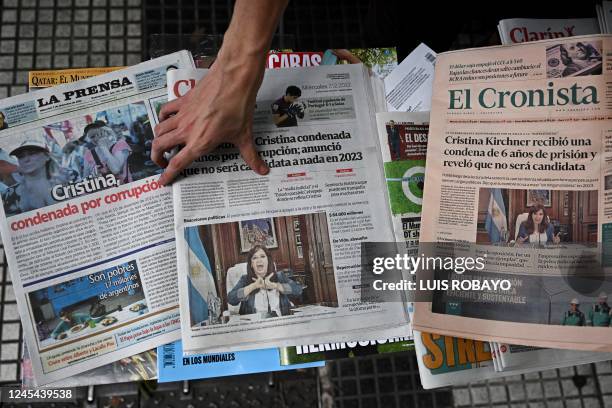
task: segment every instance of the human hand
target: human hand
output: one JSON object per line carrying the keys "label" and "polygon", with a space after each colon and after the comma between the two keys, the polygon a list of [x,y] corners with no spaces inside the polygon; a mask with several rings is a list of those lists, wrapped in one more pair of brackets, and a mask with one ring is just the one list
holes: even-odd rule
{"label": "human hand", "polygon": [[555,244],[559,244],[561,241],[561,239],[559,235],[560,235],[560,232],[556,234],[553,237],[553,243]]}
{"label": "human hand", "polygon": [[[196,86],[185,95],[164,105],[160,112],[160,122],[155,129],[156,136],[153,142],[151,156],[152,160],[165,170],[159,180],[160,184],[167,185],[184,169],[200,156],[211,151],[222,142],[231,143],[237,147],[246,163],[258,174],[265,175],[269,170],[266,164],[259,156],[255,148],[252,133],[252,125],[256,94],[263,78],[265,63],[265,56],[234,56],[226,54],[222,49],[217,60],[208,73]],[[183,147],[168,163],[163,154],[178,146]]]}
{"label": "human hand", "polygon": [[264,281],[266,289],[277,289],[278,291],[278,286],[276,282],[272,282],[272,280],[271,280],[274,275],[275,274],[269,274],[265,279],[265,281]]}
{"label": "human hand", "polygon": [[517,242],[521,243],[521,244],[527,241],[528,239],[528,237],[527,236],[523,237],[518,236],[520,237],[517,238]]}
{"label": "human hand", "polygon": [[264,289],[265,285],[265,282],[263,278],[259,277],[255,278],[252,278],[253,282],[251,285],[252,285],[253,289]]}

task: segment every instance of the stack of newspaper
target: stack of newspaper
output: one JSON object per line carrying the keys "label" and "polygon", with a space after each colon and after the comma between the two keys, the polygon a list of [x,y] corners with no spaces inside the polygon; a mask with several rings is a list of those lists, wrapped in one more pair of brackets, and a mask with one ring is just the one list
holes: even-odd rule
{"label": "stack of newspaper", "polygon": [[563,19],[535,19],[515,18],[500,20],[497,27],[502,44],[506,45],[527,42],[586,35],[605,33],[600,24],[595,18]]}
{"label": "stack of newspaper", "polygon": [[[609,69],[602,61],[612,44],[610,36],[590,36],[437,54],[423,44],[392,70],[384,58],[376,64],[335,65],[346,49],[328,53],[274,53],[268,63],[294,68],[266,71],[254,111],[254,142],[271,169],[269,176],[255,176],[230,144],[198,158],[171,188],[156,183],[161,170],[149,159],[154,130],[162,104],[189,92],[208,71],[197,70],[188,52],[179,52],[127,68],[0,101],[0,226],[31,359],[25,359],[33,385],[70,384],[69,377],[88,372],[87,377],[123,381],[137,376],[167,381],[320,365],[323,359],[411,349],[413,335],[423,386],[428,388],[611,358],[608,328],[559,326],[610,326],[605,269],[579,268],[592,265],[610,232],[605,190],[612,185],[608,146],[610,106],[604,91]],[[434,277],[483,282],[497,279],[511,282],[510,290],[498,286],[477,291],[436,289],[424,303],[401,294],[396,302],[363,296],[365,262],[361,250],[365,242],[400,242],[414,254],[419,243],[456,243],[454,255],[487,255],[491,270],[435,271]],[[332,65],[300,67],[329,61]],[[150,365],[157,354],[157,370]]]}
{"label": "stack of newspaper", "polygon": [[[93,77],[84,73],[33,76],[38,85],[57,85],[0,101],[1,197],[1,229],[30,357],[23,359],[33,385],[70,384],[87,371],[92,381],[124,381],[134,376],[108,375],[118,369],[108,361],[122,361],[142,378],[188,379],[201,366],[216,367],[198,378],[280,368],[292,362],[290,356],[321,353],[314,364],[319,366],[328,351],[352,350],[347,355],[357,355],[374,347],[378,353],[412,348],[406,303],[377,304],[360,300],[360,243],[364,241],[393,241],[395,235],[418,235],[418,218],[403,226],[399,217],[392,218],[385,189],[386,181],[376,125],[375,112],[387,110],[382,76],[391,71],[385,50],[370,68],[355,64],[268,71],[258,96],[254,122],[255,143],[272,170],[268,177],[254,177],[232,146],[224,146],[196,161],[170,189],[156,183],[161,170],[148,158],[161,105],[194,84],[175,76],[196,74],[190,54],[181,52]],[[435,54],[421,47],[418,69],[406,64],[389,76],[393,105],[429,106]],[[414,123],[420,146],[411,153],[419,164],[415,194],[421,195],[425,139],[422,122]],[[157,374],[148,363],[156,355],[136,356],[158,346]],[[420,206],[413,204],[397,213],[418,217]],[[345,56],[344,49],[333,54]]]}
{"label": "stack of newspaper", "polygon": [[604,0],[597,4],[596,5],[597,18],[601,33],[612,34],[612,1]]}
{"label": "stack of newspaper", "polygon": [[[423,200],[421,243],[452,242],[476,243],[454,246],[454,256],[475,254],[486,257],[485,268],[467,272],[421,271],[421,277],[450,278],[468,283],[460,289],[434,289],[429,303],[416,302],[413,320],[415,343],[425,387],[454,383],[452,367],[459,366],[464,378],[474,373],[481,378],[611,359],[610,322],[607,240],[610,220],[606,190],[610,187],[608,139],[611,109],[605,87],[612,71],[602,61],[612,47],[612,37],[603,35],[562,38],[510,46],[449,52],[438,56],[432,103],[431,132],[441,136],[429,141],[426,173],[427,187]],[[507,281],[509,288],[494,284]],[[451,340],[442,335],[459,337]]]}

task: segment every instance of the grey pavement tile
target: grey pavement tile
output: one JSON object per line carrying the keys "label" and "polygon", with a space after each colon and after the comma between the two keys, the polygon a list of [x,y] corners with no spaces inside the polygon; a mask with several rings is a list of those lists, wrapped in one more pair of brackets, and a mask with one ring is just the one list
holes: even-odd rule
{"label": "grey pavement tile", "polygon": [[30,24],[21,24],[19,27],[19,36],[22,38],[29,38],[34,37],[34,25]]}
{"label": "grey pavement tile", "polygon": [[546,398],[550,398],[561,397],[561,388],[558,382],[556,381],[547,381],[543,384],[545,396]]}
{"label": "grey pavement tile", "polygon": [[135,39],[134,38],[130,38],[127,42],[127,50],[130,51],[140,51],[142,46],[141,40],[139,38]]}
{"label": "grey pavement tile", "polygon": [[38,34],[37,32],[38,37],[48,38],[52,36],[54,31],[53,26],[52,24],[39,24],[38,29]]}
{"label": "grey pavement tile", "polygon": [[476,405],[486,403],[489,401],[489,398],[486,386],[475,386],[477,387],[472,386],[471,389],[471,394],[473,402]]}
{"label": "grey pavement tile", "polygon": [[53,10],[49,9],[39,9],[38,12],[38,21],[39,23],[46,22],[53,22]]}
{"label": "grey pavement tile", "polygon": [[612,375],[600,375],[599,374],[598,379],[602,392],[607,393],[612,393]]}
{"label": "grey pavement tile", "polygon": [[526,399],[525,390],[522,383],[511,383],[513,384],[508,384],[508,391],[509,399],[513,401],[520,401]]}
{"label": "grey pavement tile", "polygon": [[0,71],[0,85],[9,85],[13,83],[13,72],[11,71]]}
{"label": "grey pavement tile", "polygon": [[21,22],[25,22],[32,23],[35,21],[36,10],[32,9],[23,9],[25,10],[21,10],[20,15],[19,17]]}
{"label": "grey pavement tile", "polygon": [[90,15],[90,13],[88,9],[83,9],[79,10],[76,10],[74,16],[74,21],[77,22],[82,22],[89,21]]}
{"label": "grey pavement tile", "polygon": [[18,357],[19,349],[19,343],[10,343],[6,344],[2,344],[2,346],[0,352],[0,360],[10,360],[14,359]]}
{"label": "grey pavement tile", "polygon": [[6,9],[2,11],[2,22],[4,23],[8,23],[13,22],[14,24],[17,20],[17,10],[11,9],[8,10]]}
{"label": "grey pavement tile", "polygon": [[125,26],[122,24],[110,24],[109,27],[109,33],[111,37],[122,37],[124,36]]}
{"label": "grey pavement tile", "polygon": [[544,398],[542,387],[540,382],[539,381],[537,382],[527,382],[525,385],[527,393],[529,399],[540,399]]}
{"label": "grey pavement tile", "polygon": [[36,56],[36,64],[35,68],[38,69],[50,69],[52,66],[52,60],[51,55],[40,55],[40,54]]}
{"label": "grey pavement tile", "polygon": [[34,44],[34,40],[26,40],[24,39],[19,41],[19,48],[18,52],[20,53],[24,53],[31,54],[33,51]]}
{"label": "grey pavement tile", "polygon": [[574,396],[579,395],[578,389],[577,388],[574,383],[571,379],[564,379],[561,381],[562,387],[562,391],[565,396]]}
{"label": "grey pavement tile", "polygon": [[126,65],[123,54],[113,54],[109,55],[109,66],[121,66]]}
{"label": "grey pavement tile", "polygon": [[14,57],[12,56],[0,56],[0,69],[12,69],[12,68],[14,64]]}
{"label": "grey pavement tile", "polygon": [[601,361],[603,362],[599,362],[595,363],[596,368],[596,372],[599,374],[606,373],[612,373],[612,363],[609,361]]}
{"label": "grey pavement tile", "polygon": [[91,35],[94,37],[104,37],[106,36],[107,28],[107,24],[92,24],[91,27]]}
{"label": "grey pavement tile", "polygon": [[65,68],[69,68],[69,57],[70,56],[66,55],[55,54],[53,58],[54,58],[54,68],[60,69]]}
{"label": "grey pavement tile", "polygon": [[8,89],[10,88],[6,87],[0,86],[0,98],[5,98],[9,96],[9,92]]}
{"label": "grey pavement tile", "polygon": [[142,58],[141,54],[137,54],[131,53],[127,55],[127,58],[126,65],[134,65],[139,63],[142,62]]}
{"label": "grey pavement tile", "polygon": [[78,53],[86,52],[87,51],[89,46],[88,44],[88,40],[84,39],[80,39],[72,41],[73,51],[75,54]]}
{"label": "grey pavement tile", "polygon": [[74,54],[76,55],[73,55],[73,66],[76,67],[86,67],[88,66],[87,59],[87,55],[78,54]]}
{"label": "grey pavement tile", "polygon": [[142,31],[142,28],[140,24],[128,24],[128,36],[140,36]]}
{"label": "grey pavement tile", "polygon": [[9,53],[14,53],[15,49],[15,41],[13,40],[3,40],[5,41],[0,41],[0,48],[3,52],[4,53],[11,54]]}
{"label": "grey pavement tile", "polygon": [[48,39],[42,38],[39,36],[36,40],[36,49],[37,53],[50,53],[52,50],[52,40]]}
{"label": "grey pavement tile", "polygon": [[9,38],[14,38],[16,33],[16,26],[11,24],[2,24],[0,28],[0,37],[4,39]]}
{"label": "grey pavement tile", "polygon": [[490,393],[490,402],[493,403],[498,403],[509,400],[508,399],[508,397],[505,386],[491,386],[489,387]]}
{"label": "grey pavement tile", "polygon": [[17,61],[17,68],[27,69],[32,67],[33,63],[33,55],[19,55]]}
{"label": "grey pavement tile", "polygon": [[71,33],[71,25],[67,24],[59,24],[55,26],[55,33],[56,37],[70,37]]}
{"label": "grey pavement tile", "polygon": [[11,96],[23,94],[27,92],[27,87],[26,85],[20,86],[21,85],[10,86],[10,92]]}
{"label": "grey pavement tile", "polygon": [[453,395],[453,399],[456,407],[467,406],[471,405],[470,400],[470,393],[469,389],[461,387],[453,387],[452,391]]}
{"label": "grey pavement tile", "polygon": [[89,24],[74,24],[73,27],[73,36],[76,37],[87,37],[89,34]]}

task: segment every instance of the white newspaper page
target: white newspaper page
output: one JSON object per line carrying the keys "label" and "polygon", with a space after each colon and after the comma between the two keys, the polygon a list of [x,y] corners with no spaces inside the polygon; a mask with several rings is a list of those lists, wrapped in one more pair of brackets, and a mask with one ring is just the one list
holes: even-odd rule
{"label": "white newspaper page", "polygon": [[[254,348],[365,340],[378,337],[383,329],[397,329],[397,335],[405,335],[408,318],[405,305],[400,303],[365,304],[361,302],[360,289],[361,270],[360,245],[363,241],[393,242],[393,231],[386,198],[368,75],[362,64],[324,67],[268,70],[258,95],[254,119],[254,142],[271,169],[268,176],[254,175],[232,146],[222,146],[213,153],[203,156],[184,172],[187,177],[174,184],[175,218],[184,349],[188,352]],[[172,72],[169,77],[182,78],[180,72]],[[187,81],[176,86],[190,86]]]}
{"label": "white newspaper page", "polygon": [[[427,187],[424,192],[421,243],[454,243],[455,261],[458,251],[464,250],[485,260],[482,267],[449,273],[438,270],[435,276],[448,276],[450,287],[434,290],[433,303],[417,303],[413,324],[416,329],[461,337],[543,347],[591,350],[612,350],[607,294],[612,292],[612,283],[604,266],[608,265],[612,212],[606,188],[606,177],[612,173],[609,81],[612,67],[608,56],[612,47],[612,37],[601,35],[452,52],[438,56],[429,132],[438,136],[429,140],[426,173]],[[606,299],[594,319],[589,319],[588,312],[601,299]]]}
{"label": "white newspaper page", "polygon": [[501,343],[502,344],[498,344],[499,353],[498,353],[502,371],[529,368],[536,370],[546,370],[555,368],[559,368],[602,361],[607,361],[612,359],[612,353],[584,351],[553,349],[549,349]]}
{"label": "white newspaper page", "polygon": [[530,19],[516,18],[514,19],[505,19],[500,21],[498,27],[501,39],[504,45],[543,40],[554,39],[584,35],[600,34],[599,24],[596,18],[562,19]]}
{"label": "white newspaper page", "polygon": [[171,189],[161,187],[156,181],[161,170],[150,161],[150,148],[159,109],[166,98],[166,72],[169,67],[193,67],[190,53],[181,52],[97,77],[2,100],[0,106],[4,122],[0,135],[2,208],[0,226],[36,383],[42,385],[62,379],[180,338]]}
{"label": "white newspaper page", "polygon": [[388,111],[412,112],[419,111],[429,111],[431,106],[431,94],[436,53],[424,44],[422,43],[414,50],[384,79],[386,102],[387,100]]}

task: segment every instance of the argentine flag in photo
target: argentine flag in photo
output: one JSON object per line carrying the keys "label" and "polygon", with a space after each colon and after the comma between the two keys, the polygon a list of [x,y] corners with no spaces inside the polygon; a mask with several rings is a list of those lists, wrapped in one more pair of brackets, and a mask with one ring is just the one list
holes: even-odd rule
{"label": "argentine flag in photo", "polygon": [[489,237],[491,243],[503,242],[506,238],[505,235],[508,230],[508,226],[505,206],[502,195],[501,189],[497,188],[489,189],[490,195],[488,209],[485,222],[485,227],[488,233]]}
{"label": "argentine flag in photo", "polygon": [[185,238],[187,242],[188,248],[189,272],[188,276],[189,306],[192,326],[208,320],[208,305],[207,301],[210,297],[217,296],[215,281],[209,259],[201,239],[198,226],[185,227]]}

